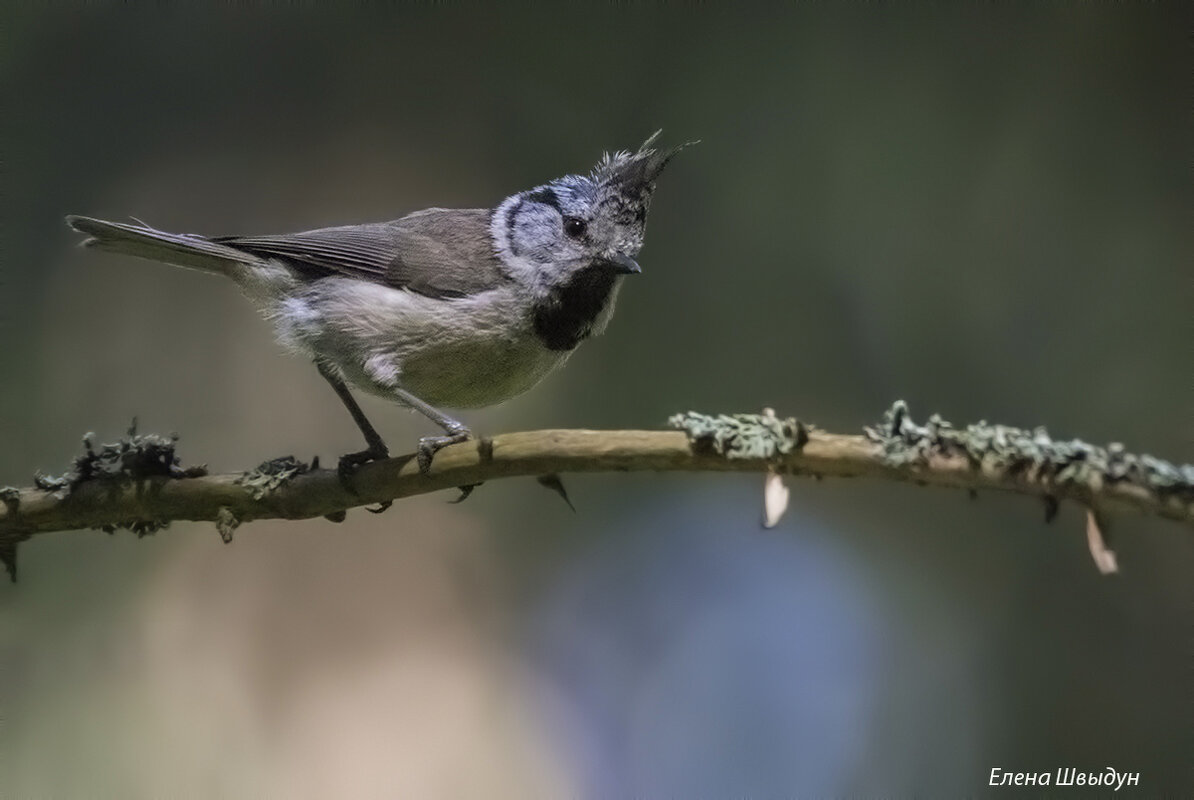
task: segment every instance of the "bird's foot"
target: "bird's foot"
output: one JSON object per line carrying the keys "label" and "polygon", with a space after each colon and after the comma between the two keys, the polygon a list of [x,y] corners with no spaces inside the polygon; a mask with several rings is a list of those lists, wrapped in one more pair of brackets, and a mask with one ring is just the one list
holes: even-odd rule
{"label": "bird's foot", "polygon": [[424,476],[429,475],[431,464],[435,453],[447,446],[465,441],[472,436],[471,430],[459,423],[454,423],[447,431],[445,435],[424,437],[419,440],[417,452],[417,460],[420,471]]}
{"label": "bird's foot", "polygon": [[342,485],[349,491],[355,494],[355,490],[351,487],[351,479],[359,468],[364,464],[384,459],[389,457],[389,452],[384,444],[377,444],[365,450],[341,456],[338,463],[338,474]]}

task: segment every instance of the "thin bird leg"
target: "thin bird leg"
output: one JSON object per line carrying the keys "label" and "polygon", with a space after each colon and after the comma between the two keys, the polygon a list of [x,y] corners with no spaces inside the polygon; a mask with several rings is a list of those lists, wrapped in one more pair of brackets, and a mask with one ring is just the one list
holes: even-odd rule
{"label": "thin bird leg", "polygon": [[428,475],[434,454],[445,446],[465,441],[473,435],[466,426],[406,391],[395,387],[390,390],[400,401],[424,415],[441,427],[447,435],[443,436],[428,436],[420,439],[417,454],[418,465],[422,474]]}
{"label": "thin bird leg", "polygon": [[315,361],[318,371],[329,383],[347,409],[366,440],[368,449],[342,456],[339,461],[339,471],[342,478],[348,477],[359,465],[372,461],[387,458],[389,454],[387,446],[366,417],[364,413],[351,394],[343,379],[320,361]]}

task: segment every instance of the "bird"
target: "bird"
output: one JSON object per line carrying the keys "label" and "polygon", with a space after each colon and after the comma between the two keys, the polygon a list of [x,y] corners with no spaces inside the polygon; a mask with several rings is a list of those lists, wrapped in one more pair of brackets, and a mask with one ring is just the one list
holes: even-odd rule
{"label": "bird", "polygon": [[347,410],[366,441],[366,449],[340,456],[338,470],[344,478],[366,463],[390,457],[388,447],[359,406],[348,385],[426,415],[443,433],[420,438],[416,454],[419,470],[427,476],[438,449],[472,438],[472,430],[440,408],[468,409],[494,405],[526,392],[566,361],[582,342],[605,331],[624,278],[641,272],[638,257],[656,181],[673,156],[692,142],[665,149],[655,147],[659,130],[634,151],[606,152],[588,174],[571,174],[507,196],[493,208],[458,209],[428,208],[385,222],[329,227],[281,235],[206,236],[157,230],[137,219],[134,224],[68,214],[66,224],[86,237],[80,245],[229,277],[273,325],[278,340],[286,349],[312,360]]}

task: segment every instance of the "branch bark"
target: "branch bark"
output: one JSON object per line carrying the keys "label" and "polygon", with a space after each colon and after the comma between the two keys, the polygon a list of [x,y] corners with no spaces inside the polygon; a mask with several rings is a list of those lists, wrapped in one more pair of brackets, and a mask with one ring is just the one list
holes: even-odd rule
{"label": "branch bark", "polygon": [[1035,496],[1053,505],[1059,500],[1072,500],[1097,510],[1152,514],[1194,526],[1194,500],[1180,492],[1162,493],[1130,481],[1058,482],[1046,471],[995,469],[960,452],[927,452],[918,460],[896,463],[883,443],[871,436],[831,434],[813,429],[802,444],[785,453],[729,456],[681,431],[640,431],[546,430],[509,434],[457,444],[438,452],[429,475],[420,474],[412,454],[363,465],[345,487],[335,470],[315,469],[297,474],[264,491],[239,473],[195,477],[93,478],[79,482],[67,492],[28,488],[8,492],[0,518],[0,543],[11,544],[39,533],[86,528],[156,526],[175,520],[218,521],[223,528],[258,519],[336,517],[349,509],[454,487],[465,487],[502,478],[574,472],[641,471],[741,471],[840,478],[865,477],[975,490],[1000,490]]}

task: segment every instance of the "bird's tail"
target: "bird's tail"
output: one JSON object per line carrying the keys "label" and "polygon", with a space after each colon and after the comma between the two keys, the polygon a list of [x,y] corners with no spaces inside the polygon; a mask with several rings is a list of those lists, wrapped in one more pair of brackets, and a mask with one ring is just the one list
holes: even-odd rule
{"label": "bird's tail", "polygon": [[259,264],[261,260],[246,252],[217,243],[198,235],[170,233],[156,230],[147,226],[113,222],[82,216],[68,215],[65,222],[73,229],[88,236],[81,244],[103,250],[220,274],[231,274],[241,266]]}

